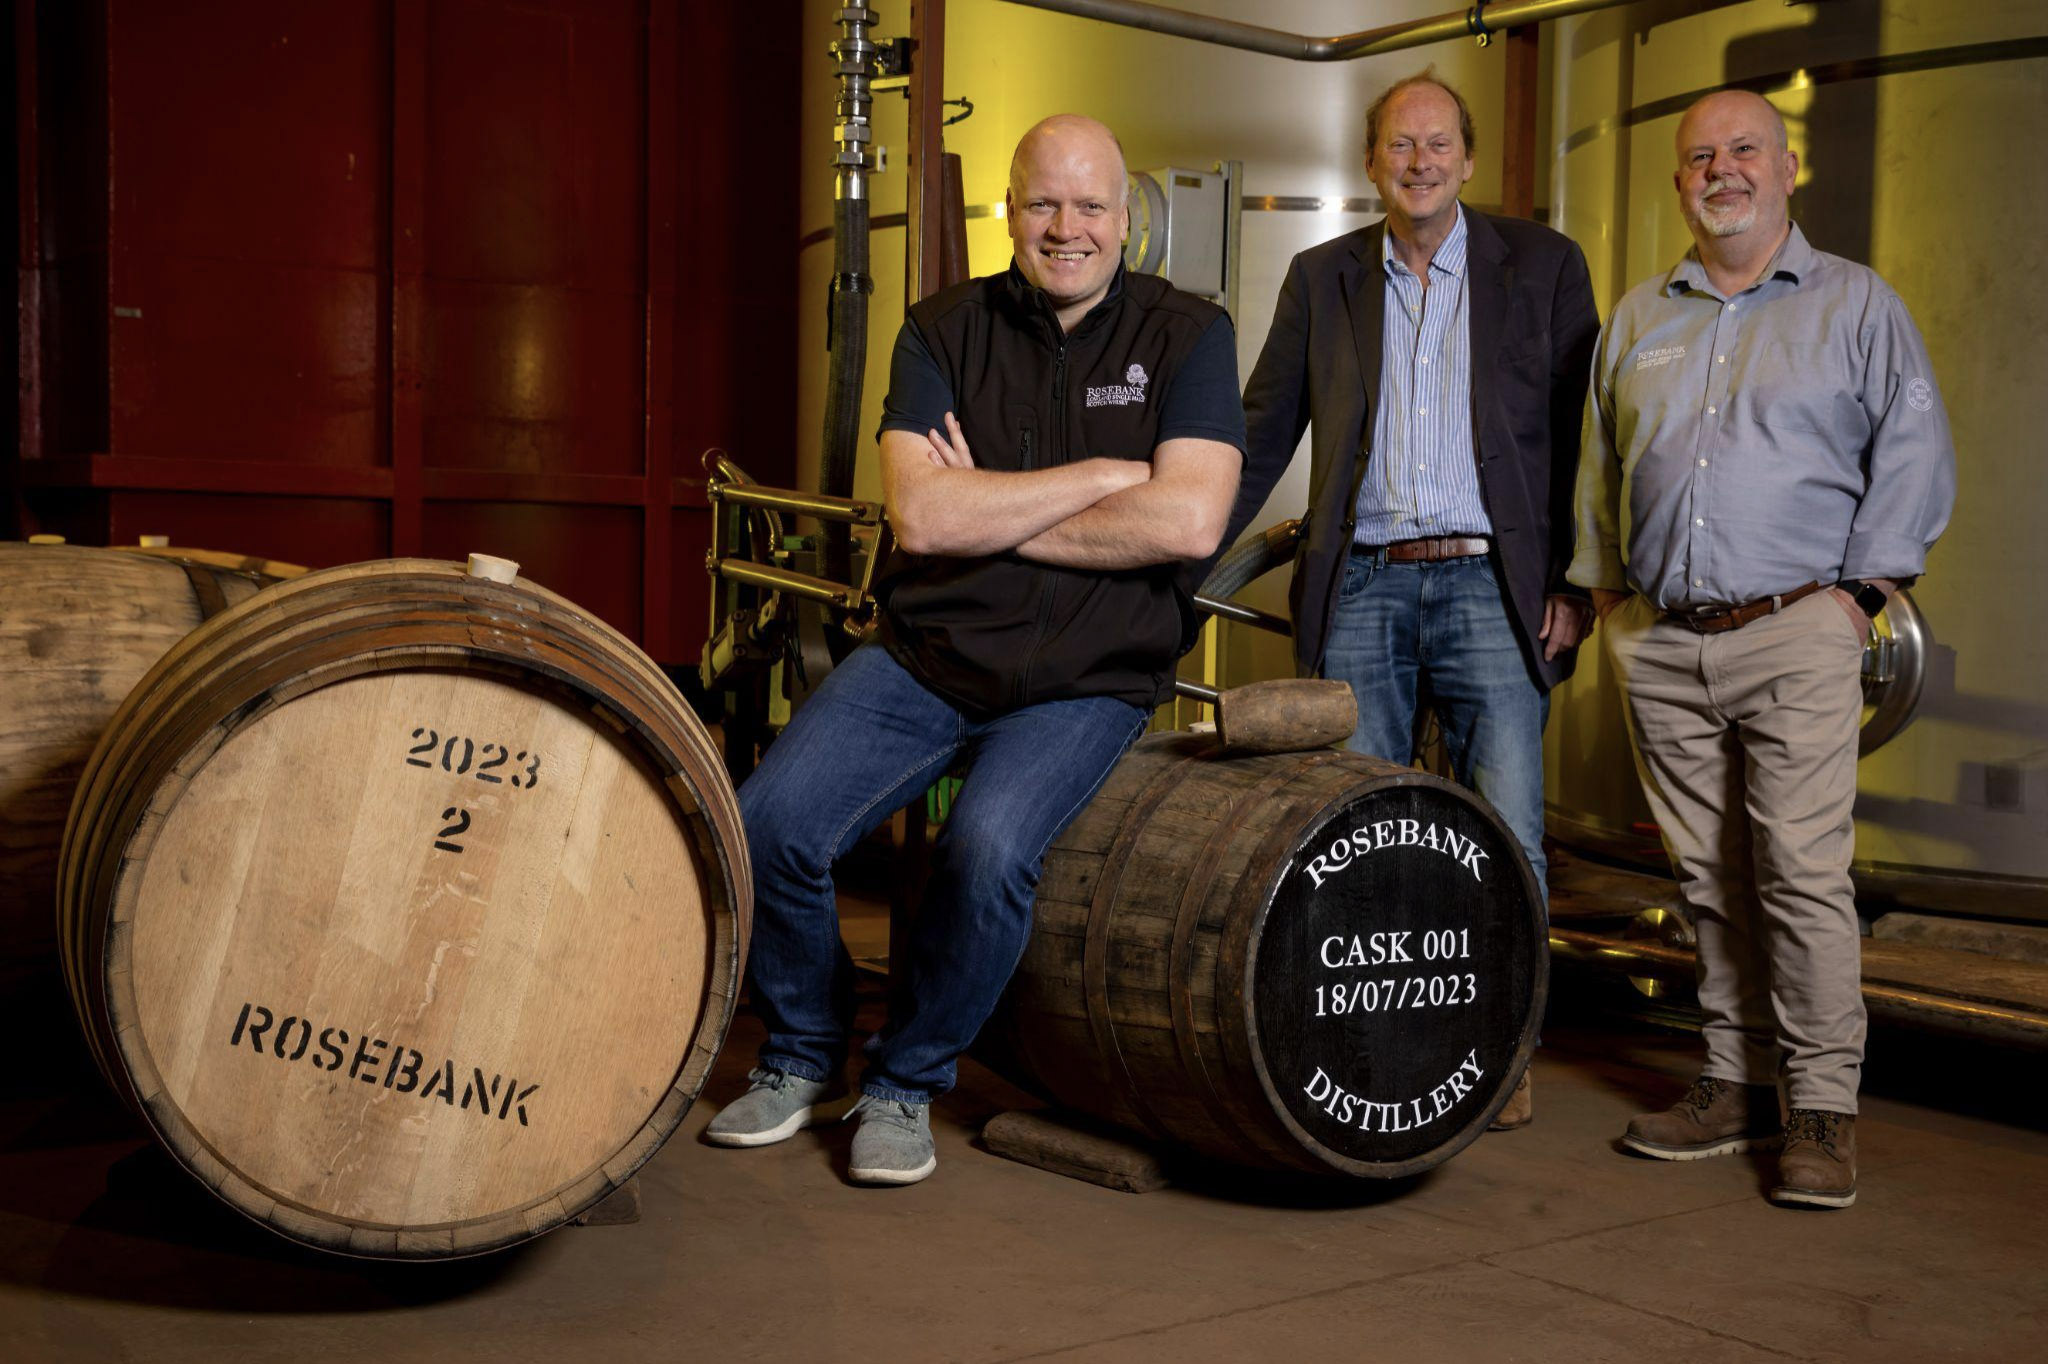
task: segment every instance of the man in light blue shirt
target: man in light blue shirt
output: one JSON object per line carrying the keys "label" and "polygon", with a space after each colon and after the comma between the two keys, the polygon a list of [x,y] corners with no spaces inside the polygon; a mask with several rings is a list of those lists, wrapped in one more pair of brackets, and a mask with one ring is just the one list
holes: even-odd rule
{"label": "man in light blue shirt", "polygon": [[[1854,1119],[1866,1028],[1860,985],[1860,933],[1851,878],[1861,656],[1871,620],[1898,584],[1919,575],[1955,499],[1954,452],[1928,355],[1902,301],[1872,270],[1812,248],[1788,214],[1798,163],[1776,110],[1753,93],[1725,90],[1697,102],[1680,121],[1676,187],[1696,248],[1673,269],[1631,290],[1609,321],[1596,356],[1579,477],[1579,543],[1570,578],[1593,591],[1647,794],[1696,926],[1705,1062],[1700,1077],[1671,1110],[1636,1116],[1622,1142],[1640,1154],[1682,1161],[1784,1142],[1774,1201],[1839,1209],[1856,1198]],[[1777,1085],[1782,1075],[1789,1115],[1779,1127]]]}
{"label": "man in light blue shirt", "polygon": [[[1401,763],[1412,760],[1418,709],[1435,710],[1455,775],[1497,809],[1527,856],[1540,894],[1545,880],[1542,739],[1549,689],[1569,673],[1592,614],[1585,593],[1564,581],[1572,546],[1571,498],[1587,369],[1598,326],[1584,254],[1569,239],[1536,223],[1474,212],[1458,200],[1474,169],[1472,121],[1462,99],[1427,70],[1394,84],[1367,110],[1367,168],[1387,209],[1384,221],[1301,252],[1290,266],[1266,342],[1245,393],[1247,464],[1232,525],[1247,523],[1290,461],[1311,424],[1310,496],[1291,593],[1298,667],[1352,685],[1360,713],[1352,749]],[[1525,1075],[1497,1124],[1519,1127],[1532,1113]]]}

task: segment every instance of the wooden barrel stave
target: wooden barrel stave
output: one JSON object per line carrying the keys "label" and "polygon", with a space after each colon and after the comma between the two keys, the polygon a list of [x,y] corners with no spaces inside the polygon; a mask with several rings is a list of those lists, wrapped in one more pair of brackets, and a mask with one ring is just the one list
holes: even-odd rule
{"label": "wooden barrel stave", "polygon": [[[127,719],[143,736],[117,782],[110,766],[75,813],[75,848],[99,847],[128,827],[144,835],[167,811],[147,808],[145,796],[153,784],[176,806],[179,763],[204,770],[206,734],[216,731],[214,749],[315,689],[363,675],[451,669],[467,676],[494,672],[584,700],[585,715],[644,748],[656,780],[688,814],[689,833],[707,877],[709,912],[730,922],[701,987],[704,1024],[689,1039],[672,1083],[637,1136],[563,1192],[499,1220],[489,1232],[458,1228],[451,1241],[418,1226],[344,1230],[338,1245],[335,1224],[228,1181],[220,1186],[230,1202],[297,1238],[359,1253],[440,1254],[487,1248],[560,1222],[569,1204],[592,1202],[654,1150],[681,1117],[709,1069],[738,984],[750,894],[736,809],[713,746],[687,716],[665,677],[619,637],[529,584],[480,586],[449,565],[410,561],[340,570],[290,585],[242,620],[237,636],[198,639],[164,659]],[[107,991],[125,989],[123,904],[136,901],[120,860],[81,854],[67,869],[70,904],[114,903],[112,917],[78,913],[70,920],[75,972],[89,1014],[107,1009]],[[176,1121],[158,1110],[151,1119],[161,1132]],[[103,1061],[127,1049],[100,1042]],[[136,1096],[148,1111],[159,1097],[154,1091]],[[366,638],[381,644],[366,656]]]}
{"label": "wooden barrel stave", "polygon": [[209,616],[254,596],[273,579],[259,572],[130,555],[77,546],[0,544],[0,576],[10,587],[10,607],[0,618],[0,687],[9,699],[0,727],[0,941],[0,964],[7,968],[9,995],[34,994],[60,956],[56,900],[62,831],[93,746],[135,682],[166,652]]}
{"label": "wooden barrel stave", "polygon": [[[1141,743],[1048,853],[1033,935],[999,1021],[996,1054],[1013,1058],[1012,1068],[1059,1103],[1235,1164],[1385,1177],[1428,1167],[1472,1138],[1528,1053],[1541,1003],[1540,912],[1532,879],[1502,824],[1472,798],[1424,774],[1340,752],[1224,759],[1203,739],[1157,736]],[[1493,1045],[1484,1099],[1465,1103],[1439,1151],[1402,1151],[1388,1160],[1354,1157],[1310,1137],[1271,1087],[1252,992],[1269,915],[1308,829],[1348,812],[1366,795],[1396,805],[1450,802],[1484,832],[1503,869],[1489,906],[1506,905],[1502,935],[1534,959],[1509,972],[1510,1009],[1526,1005],[1518,1033],[1494,1021],[1492,1039],[1512,1044],[1512,1058]]]}

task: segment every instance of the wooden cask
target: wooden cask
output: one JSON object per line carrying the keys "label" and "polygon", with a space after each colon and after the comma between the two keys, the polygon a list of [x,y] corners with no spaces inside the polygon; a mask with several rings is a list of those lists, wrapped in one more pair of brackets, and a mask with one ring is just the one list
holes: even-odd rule
{"label": "wooden cask", "polygon": [[129,690],[164,653],[204,620],[250,597],[279,576],[265,560],[241,560],[232,565],[194,560],[180,552],[124,553],[65,545],[0,542],[0,985],[11,1001],[42,994],[42,983],[57,980],[55,880],[61,836],[72,796],[95,743]]}
{"label": "wooden cask", "polygon": [[1421,772],[1338,751],[1225,757],[1209,737],[1165,733],[1142,739],[1046,854],[1032,937],[993,1029],[991,1057],[1057,1103],[1205,1155],[1242,1165],[1360,1177],[1408,1176],[1448,1159],[1485,1129],[1531,1056],[1547,987],[1547,932],[1534,878],[1511,833],[1492,810],[1463,788]]}
{"label": "wooden cask", "polygon": [[739,985],[752,897],[736,803],[714,744],[652,661],[604,624],[525,580],[493,582],[446,563],[406,559],[324,570],[274,588],[211,621],[170,651],[126,699],[90,762],[66,832],[60,880],[63,944],[71,992],[100,1064],[178,1161],[234,1207],[296,1241],[373,1258],[447,1258],[505,1246],[562,1224],[624,1182],[681,1122],[725,1036]]}

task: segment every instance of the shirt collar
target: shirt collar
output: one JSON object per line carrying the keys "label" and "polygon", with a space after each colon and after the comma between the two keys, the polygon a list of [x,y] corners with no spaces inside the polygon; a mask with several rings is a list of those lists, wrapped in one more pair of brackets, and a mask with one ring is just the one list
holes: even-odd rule
{"label": "shirt collar", "polygon": [[[1462,276],[1466,263],[1469,236],[1463,206],[1459,205],[1456,219],[1452,228],[1433,255],[1429,265],[1431,272],[1454,278]],[[1397,269],[1407,271],[1406,265],[1395,255],[1391,228],[1382,231],[1382,247],[1381,256],[1384,269],[1391,273]]]}
{"label": "shirt collar", "polygon": [[[1807,241],[1795,220],[1790,224],[1788,235],[1759,279],[1785,278],[1797,286],[1817,265],[1817,254]],[[1694,245],[1666,277],[1665,290],[1666,296],[1686,291],[1713,292],[1697,250]]]}

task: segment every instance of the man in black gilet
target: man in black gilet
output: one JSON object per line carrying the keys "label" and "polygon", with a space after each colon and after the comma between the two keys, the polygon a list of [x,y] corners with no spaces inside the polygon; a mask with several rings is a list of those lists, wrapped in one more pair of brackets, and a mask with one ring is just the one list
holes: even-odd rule
{"label": "man in black gilet", "polygon": [[758,890],[748,979],[768,1032],[749,1091],[713,1119],[707,1138],[732,1147],[772,1144],[835,1111],[853,1010],[852,965],[839,939],[832,862],[964,758],[968,775],[932,847],[932,877],[914,931],[905,1003],[867,1044],[850,1174],[858,1183],[913,1184],[935,1169],[928,1104],[954,1084],[955,1062],[986,1020],[1024,949],[1044,849],[1087,802],[1172,687],[1175,663],[1195,639],[1194,578],[1216,549],[1232,507],[1244,442],[1232,327],[1220,308],[1121,267],[1127,181],[1120,146],[1104,125],[1061,115],[1037,124],[1017,146],[1006,203],[1015,260],[1008,271],[947,289],[913,308],[899,334],[879,441],[885,497],[901,549],[883,567],[881,639],[846,659],[804,706],[739,793]]}

